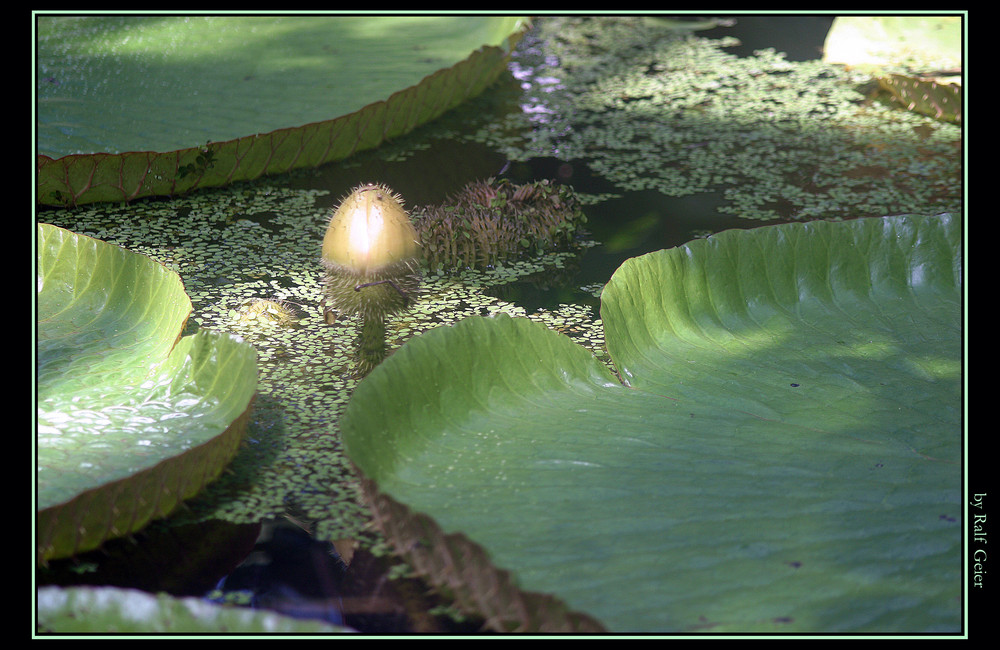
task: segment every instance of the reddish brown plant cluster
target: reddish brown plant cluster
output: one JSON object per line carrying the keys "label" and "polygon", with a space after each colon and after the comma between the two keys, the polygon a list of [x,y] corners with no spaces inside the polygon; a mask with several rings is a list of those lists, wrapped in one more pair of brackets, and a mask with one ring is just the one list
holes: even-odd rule
{"label": "reddish brown plant cluster", "polygon": [[569,186],[555,184],[545,180],[519,186],[508,181],[491,178],[469,184],[441,205],[420,207],[411,214],[421,242],[424,256],[430,269],[485,268],[509,259],[570,246],[576,239],[586,221],[578,199]]}

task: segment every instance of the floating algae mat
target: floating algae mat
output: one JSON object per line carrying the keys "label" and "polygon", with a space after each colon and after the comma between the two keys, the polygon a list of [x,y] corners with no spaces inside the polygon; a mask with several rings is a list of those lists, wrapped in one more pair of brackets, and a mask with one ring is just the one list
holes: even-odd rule
{"label": "floating algae mat", "polygon": [[[599,17],[545,17],[519,44],[510,67],[523,89],[517,100],[521,109],[498,118],[489,112],[490,95],[471,100],[469,109],[486,115],[471,135],[456,123],[451,135],[486,143],[517,162],[542,157],[582,161],[621,191],[655,190],[671,198],[718,190],[727,203],[719,210],[747,219],[839,219],[909,213],[962,212],[961,127],[870,100],[863,88],[874,80],[869,74],[818,61],[790,62],[773,49],[757,50],[754,56],[736,57],[725,50],[739,42],[732,38],[707,39],[637,18]],[[437,122],[443,130],[449,116]]]}

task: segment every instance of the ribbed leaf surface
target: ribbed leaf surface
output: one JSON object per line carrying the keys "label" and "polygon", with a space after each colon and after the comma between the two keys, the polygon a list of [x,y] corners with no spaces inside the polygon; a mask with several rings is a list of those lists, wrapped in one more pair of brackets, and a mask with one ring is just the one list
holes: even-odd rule
{"label": "ribbed leaf surface", "polygon": [[[958,220],[944,215],[785,225],[725,233],[627,261],[603,291],[602,312],[608,349],[628,388],[572,341],[528,320],[474,318],[415,337],[358,385],[341,424],[350,456],[369,479],[380,517],[405,518],[385,498],[432,519],[443,535],[460,536],[487,553],[492,565],[473,574],[462,560],[473,555],[451,547],[437,580],[456,588],[447,566],[459,567],[470,592],[464,605],[477,609],[497,596],[501,568],[523,591],[549,594],[617,632],[934,632],[959,630],[961,582],[961,241]],[[418,562],[436,536],[424,528],[392,532]],[[490,622],[500,629],[538,629],[543,623],[511,609]]]}

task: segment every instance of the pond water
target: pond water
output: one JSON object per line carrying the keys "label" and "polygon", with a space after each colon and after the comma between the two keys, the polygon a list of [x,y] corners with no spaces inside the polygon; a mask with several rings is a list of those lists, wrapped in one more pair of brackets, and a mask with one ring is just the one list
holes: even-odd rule
{"label": "pond water", "polygon": [[[568,64],[570,39],[553,48],[554,34],[543,29],[548,18],[517,49],[511,75],[481,98],[392,145],[407,152],[400,160],[386,160],[383,152],[365,154],[344,163],[264,181],[263,186],[315,191],[313,212],[328,210],[356,184],[378,180],[403,195],[408,205],[439,203],[470,180],[502,176],[518,183],[552,178],[591,198],[585,206],[592,245],[569,257],[559,275],[548,270],[489,287],[484,293],[533,314],[574,304],[589,309],[591,321],[599,314],[598,290],[625,259],[733,228],[748,228],[790,221],[817,207],[802,195],[784,204],[769,195],[747,205],[744,190],[753,183],[766,190],[774,179],[793,179],[801,192],[829,185],[821,163],[804,159],[794,143],[771,151],[774,157],[771,177],[737,165],[742,177],[706,154],[721,151],[732,159],[751,149],[759,132],[770,135],[771,123],[755,123],[733,110],[739,130],[708,140],[718,125],[693,121],[705,110],[678,95],[678,128],[690,129],[675,145],[685,153],[656,168],[681,167],[689,183],[673,194],[661,188],[675,175],[650,176],[645,161],[656,156],[640,132],[648,125],[639,118],[608,150],[634,136],[635,147],[617,149],[618,159],[583,150],[577,136],[597,130],[601,119],[597,112],[584,118],[567,108],[567,98],[546,97],[550,89],[571,84],[568,76],[553,82],[544,77],[556,63]],[[129,586],[183,596],[205,596],[218,589],[256,595],[255,605],[344,624],[368,633],[469,632],[479,629],[480,620],[460,620],[442,613],[447,604],[431,594],[421,580],[398,576],[401,564],[377,543],[340,538],[332,534],[311,536],[317,522],[289,507],[288,517],[240,523],[212,520],[177,526],[155,525],[129,539],[112,541],[100,551],[57,563],[39,575],[39,583]],[[737,17],[732,25],[703,33],[708,38],[737,37],[743,42],[729,53],[754,59],[754,50],[770,47],[789,52],[788,61],[818,60],[831,17]],[[901,159],[892,173],[910,174],[921,187],[924,212],[938,212],[961,205],[949,188],[957,179],[924,177],[913,159]],[[834,136],[816,136],[807,146],[826,141],[849,169],[859,168],[870,151],[880,153],[891,139],[913,127],[902,124],[892,135],[846,146]],[[859,177],[845,177],[847,201],[858,197],[859,213],[847,216],[870,216],[882,206],[868,195],[881,176],[861,173]],[[610,77],[592,81],[620,94],[618,102],[645,101],[660,90],[643,90],[639,83],[614,89]],[[516,155],[495,136],[473,137],[491,119],[497,131],[534,141]],[[38,220],[72,228],[79,223],[80,211],[46,210]],[[280,228],[275,214],[264,211],[235,216],[268,230]],[[772,209],[768,219],[740,217],[739,205]],[[690,78],[691,89],[702,83],[725,91],[726,80]],[[801,129],[823,129],[824,106]],[[913,204],[900,203],[887,206],[885,213],[914,211]],[[526,106],[544,106],[567,114],[527,113]],[[724,138],[739,141],[739,146],[719,149]],[[709,176],[706,181],[690,170],[700,165]],[[526,134],[515,126],[527,119],[532,129]],[[931,151],[922,162],[935,163],[939,154]],[[234,191],[251,191],[262,183],[251,183]],[[670,140],[658,133],[655,148]],[[867,167],[890,164],[880,157]],[[913,193],[889,187],[900,196]],[[272,356],[261,363],[278,364]]]}

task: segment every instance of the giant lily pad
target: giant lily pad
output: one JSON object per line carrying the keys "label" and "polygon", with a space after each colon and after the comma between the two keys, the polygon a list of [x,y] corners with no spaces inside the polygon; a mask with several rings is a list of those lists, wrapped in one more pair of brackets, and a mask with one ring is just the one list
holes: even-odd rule
{"label": "giant lily pad", "polygon": [[154,518],[165,516],[215,478],[233,457],[241,441],[257,378],[254,348],[233,337],[204,331],[180,338],[192,306],[177,275],[149,258],[51,225],[39,224],[37,270],[37,550],[41,561],[96,548],[106,539],[136,531]]}
{"label": "giant lily pad", "polygon": [[364,476],[378,522],[417,567],[500,630],[605,629],[620,632],[956,632],[961,627],[961,229],[957,219],[944,215],[784,225],[725,233],[626,261],[603,291],[601,312],[608,351],[622,380],[570,339],[525,319],[475,317],[413,338],[358,385],[341,423],[345,448]]}
{"label": "giant lily pad", "polygon": [[96,201],[122,201],[150,195],[169,195],[338,160],[408,132],[483,91],[504,71],[509,51],[525,29],[526,21],[515,17],[467,16],[42,16],[38,18],[38,201],[52,205],[72,205]]}
{"label": "giant lily pad", "polygon": [[964,25],[962,15],[884,15],[880,16],[839,16],[833,21],[824,46],[823,61],[858,66],[905,66],[920,70],[960,70],[962,66]]}
{"label": "giant lily pad", "polygon": [[176,598],[164,593],[154,595],[133,589],[76,587],[65,589],[45,587],[38,590],[38,632],[64,634],[197,634],[310,634],[353,632],[351,629],[312,620],[299,620],[264,610],[221,606],[197,598]]}

